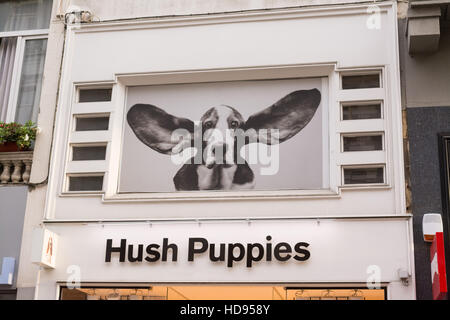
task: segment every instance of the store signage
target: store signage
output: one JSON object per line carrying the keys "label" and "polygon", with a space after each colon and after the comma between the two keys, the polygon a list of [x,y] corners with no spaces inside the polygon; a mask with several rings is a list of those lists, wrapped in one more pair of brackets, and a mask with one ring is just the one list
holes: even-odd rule
{"label": "store signage", "polygon": [[[299,242],[293,245],[285,242],[272,243],[272,237],[267,235],[265,244],[257,243],[219,243],[221,244],[211,243],[205,238],[189,238],[187,248],[188,253],[187,258],[189,262],[193,262],[201,256],[207,255],[211,262],[220,263],[224,263],[229,268],[233,267],[234,263],[244,261],[247,268],[251,268],[255,262],[266,261],[276,261],[285,262],[291,260],[301,262],[310,259],[309,244],[305,242]],[[145,244],[129,244],[126,239],[121,239],[119,244],[111,239],[107,239],[106,244],[106,249],[105,262],[111,262],[112,258],[115,253],[119,262],[145,262],[152,263],[160,261],[167,262],[165,261],[178,262],[178,256],[179,246],[174,243],[170,243],[168,238],[164,238],[161,245],[157,243]]]}
{"label": "store signage", "polygon": [[54,269],[56,266],[56,256],[58,241],[58,235],[45,228],[39,228],[34,230],[33,231],[33,236],[32,259],[33,263],[46,268],[50,268]]}
{"label": "store signage", "polygon": [[446,270],[445,261],[444,238],[442,232],[437,232],[434,240],[431,247],[431,256],[430,254],[431,262],[431,271],[432,281],[433,299],[436,300],[443,300],[447,298],[447,289]]}

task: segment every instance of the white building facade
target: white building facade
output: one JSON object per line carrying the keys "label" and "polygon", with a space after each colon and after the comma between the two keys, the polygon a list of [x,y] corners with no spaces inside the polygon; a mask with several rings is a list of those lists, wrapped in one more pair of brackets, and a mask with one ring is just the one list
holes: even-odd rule
{"label": "white building facade", "polygon": [[[212,286],[270,289],[272,297],[282,299],[304,298],[303,293],[315,289],[354,290],[355,296],[370,297],[370,290],[381,292],[384,299],[415,299],[415,290],[411,216],[406,212],[396,2],[369,3],[274,1],[269,7],[265,1],[251,1],[244,5],[229,1],[168,1],[55,1],[49,35],[39,123],[42,132],[37,140],[31,177],[32,184],[48,179],[48,184],[38,185],[28,196],[18,282],[18,298],[57,299],[74,296],[68,289],[75,285],[84,298],[103,296],[94,289],[139,288],[148,290],[147,297],[152,298],[151,289],[172,288],[182,296],[187,296],[190,289]],[[177,159],[160,151],[165,146],[158,135],[172,125],[207,118],[206,109],[217,104],[231,105],[242,115],[236,123],[273,103],[289,110],[293,92],[306,97],[300,104],[315,109],[306,121],[303,111],[288,113],[278,125],[283,139],[284,130],[289,131],[289,140],[269,149],[278,170],[274,175],[262,173],[274,163],[251,163],[246,175],[234,176],[232,187],[225,187],[226,170],[219,173],[220,182],[203,188],[202,162],[193,174],[182,175],[178,171],[184,162],[173,163]],[[47,230],[43,249],[50,260],[44,263],[40,254],[36,229]],[[302,129],[294,131],[287,124],[301,113]],[[243,177],[252,176],[252,188],[244,188]],[[277,106],[276,112],[269,113],[271,122],[283,109]],[[138,105],[142,112],[133,118],[132,111]],[[85,11],[78,22],[77,10]],[[320,92],[320,100],[312,92]]]}

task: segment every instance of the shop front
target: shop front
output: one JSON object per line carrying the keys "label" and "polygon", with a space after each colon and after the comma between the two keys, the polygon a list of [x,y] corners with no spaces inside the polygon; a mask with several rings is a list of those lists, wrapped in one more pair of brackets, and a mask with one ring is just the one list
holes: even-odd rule
{"label": "shop front", "polygon": [[[246,285],[198,285],[194,286],[178,285],[171,285],[159,286],[129,287],[104,287],[98,286],[84,287],[76,289],[64,288],[61,289],[61,300],[169,300],[270,300],[370,300],[385,300],[385,289],[374,289],[374,290],[355,288],[330,288],[308,289],[292,287],[257,285],[250,286]],[[191,307],[189,311],[184,312],[194,314]]]}
{"label": "shop front", "polygon": [[[201,299],[258,299],[267,300],[365,299],[369,300],[391,298],[410,287],[399,278],[399,271],[409,272],[410,264],[407,247],[408,220],[402,219],[392,221],[362,220],[308,219],[306,220],[278,221],[269,220],[255,221],[161,223],[116,223],[50,226],[54,232],[64,236],[64,240],[59,239],[56,269],[41,271],[39,286],[54,298],[67,299],[125,299],[162,299],[166,300]],[[57,291],[54,285],[56,279]]]}
{"label": "shop front", "polygon": [[[305,8],[275,9],[160,18],[147,18],[67,25],[49,180],[44,207],[29,229],[41,229],[37,258],[33,262],[21,264],[20,287],[35,286],[35,299],[279,299],[283,300],[320,299],[414,299],[415,286],[410,214],[406,214],[405,203],[397,33],[396,2],[380,2],[376,6],[348,4]],[[37,242],[26,238],[25,248]],[[22,250],[22,256],[30,255],[30,249]]]}

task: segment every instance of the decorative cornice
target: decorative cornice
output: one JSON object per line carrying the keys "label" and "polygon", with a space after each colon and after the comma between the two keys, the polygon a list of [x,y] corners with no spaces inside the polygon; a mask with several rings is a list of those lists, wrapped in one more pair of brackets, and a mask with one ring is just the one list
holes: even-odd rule
{"label": "decorative cornice", "polygon": [[131,30],[142,29],[165,28],[188,26],[248,22],[295,19],[313,17],[344,15],[355,14],[367,14],[367,8],[376,5],[380,10],[380,12],[386,12],[394,5],[394,1],[383,1],[381,2],[369,2],[354,4],[344,4],[334,5],[293,8],[272,9],[249,11],[226,13],[203,14],[195,15],[168,17],[154,17],[130,19],[69,25],[70,30],[76,33],[82,33]]}
{"label": "decorative cornice", "polygon": [[22,160],[32,160],[33,158],[33,151],[22,151],[18,152],[0,152],[0,160],[2,161],[11,160],[9,161]]}

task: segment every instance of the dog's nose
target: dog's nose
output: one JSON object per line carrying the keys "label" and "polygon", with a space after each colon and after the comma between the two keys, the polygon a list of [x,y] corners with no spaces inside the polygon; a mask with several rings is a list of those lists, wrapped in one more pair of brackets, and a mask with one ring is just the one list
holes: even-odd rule
{"label": "dog's nose", "polygon": [[215,156],[219,156],[224,157],[228,149],[228,148],[227,144],[223,143],[219,144],[216,144],[212,149],[212,154]]}

